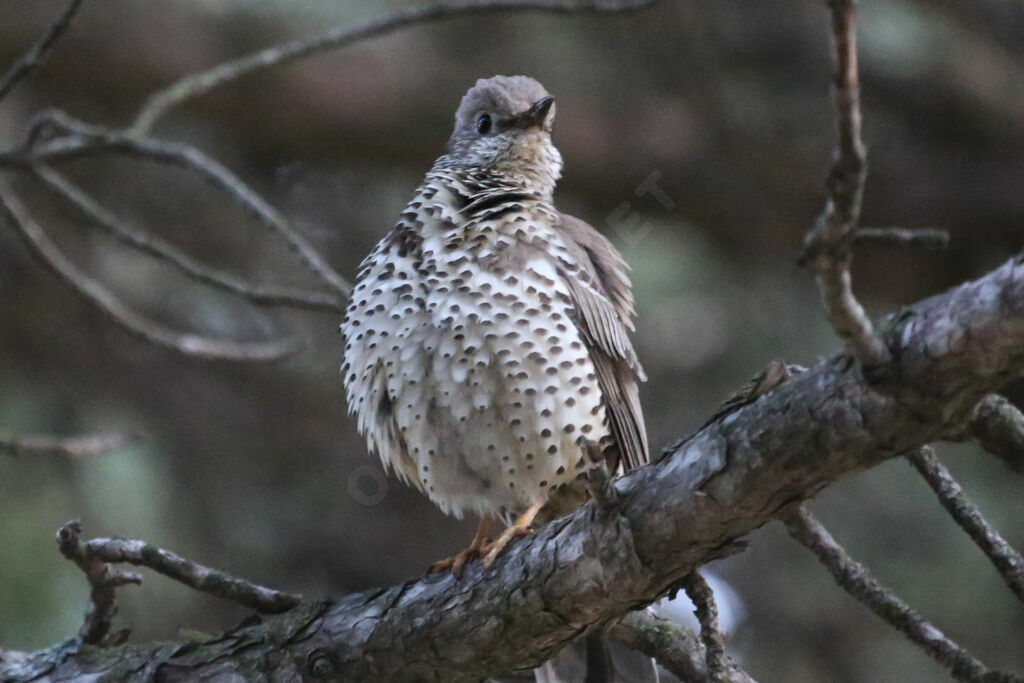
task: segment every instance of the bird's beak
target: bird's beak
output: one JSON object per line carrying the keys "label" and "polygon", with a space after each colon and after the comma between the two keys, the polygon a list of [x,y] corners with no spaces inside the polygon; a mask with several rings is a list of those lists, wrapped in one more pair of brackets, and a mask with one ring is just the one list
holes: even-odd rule
{"label": "bird's beak", "polygon": [[542,126],[546,120],[555,98],[549,95],[544,97],[537,101],[526,111],[516,116],[514,122],[515,127],[526,128]]}

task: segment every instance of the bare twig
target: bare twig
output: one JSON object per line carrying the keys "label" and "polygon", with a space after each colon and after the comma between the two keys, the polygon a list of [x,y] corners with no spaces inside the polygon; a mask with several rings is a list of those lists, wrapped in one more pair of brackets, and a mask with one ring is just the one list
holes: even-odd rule
{"label": "bare twig", "polygon": [[996,394],[990,394],[980,401],[976,407],[970,425],[970,432],[987,452],[999,458],[1017,473],[1024,473],[1024,414],[1006,399]]}
{"label": "bare twig", "polygon": [[704,647],[709,679],[717,683],[724,680],[724,673],[726,669],[723,637],[718,627],[718,614],[713,592],[701,574],[695,571],[686,577],[682,585],[695,608],[694,612],[700,625],[700,638]]}
{"label": "bare twig", "polygon": [[102,143],[110,137],[112,131],[104,127],[86,123],[57,108],[48,108],[38,112],[32,117],[24,140],[20,145],[0,154],[0,166],[22,170],[30,170],[33,164],[41,158],[37,146],[42,147],[47,143],[45,150],[54,158],[72,158],[89,154],[95,148],[102,148]]}
{"label": "bare twig", "polygon": [[459,2],[441,2],[400,10],[390,15],[371,20],[359,26],[333,28],[317,36],[270,47],[231,61],[223,63],[207,71],[187,76],[154,94],[145,102],[132,126],[132,133],[141,134],[148,132],[160,117],[176,105],[248,74],[284,65],[310,55],[329,51],[415,24],[422,24],[451,17],[502,11],[533,11],[557,13],[588,12],[612,13],[637,10],[654,4],[657,0],[463,0]]}
{"label": "bare twig", "polygon": [[254,190],[224,166],[196,148],[189,145],[133,135],[80,121],[61,111],[49,110],[36,118],[35,127],[47,125],[64,130],[67,134],[30,149],[23,148],[0,155],[0,166],[33,169],[44,162],[60,159],[69,159],[106,152],[120,152],[163,163],[167,163],[197,174],[251,213],[266,227],[283,238],[306,267],[337,293],[337,307],[347,298],[351,288],[350,284],[328,264],[321,254],[289,225],[288,221]]}
{"label": "bare twig", "polygon": [[865,567],[851,558],[822,525],[802,505],[783,519],[791,536],[813,552],[842,588],[892,626],[902,632],[928,654],[951,671],[956,680],[977,682],[1000,681],[1024,681],[1015,675],[992,671],[963,648],[943,634],[939,629],[922,618],[917,612],[877,581]]}
{"label": "bare twig", "polygon": [[187,559],[169,551],[134,539],[108,538],[93,539],[83,544],[78,540],[82,529],[77,520],[61,526],[57,533],[57,539],[61,542],[60,551],[65,553],[65,539],[77,549],[74,557],[68,557],[80,565],[93,582],[93,574],[111,573],[113,569],[105,568],[101,571],[97,567],[106,563],[127,563],[150,568],[192,589],[233,602],[265,614],[274,614],[287,611],[302,602],[299,596],[258,585]]}
{"label": "bare twig", "polygon": [[138,440],[141,435],[128,433],[104,433],[64,437],[49,435],[16,435],[0,433],[0,451],[15,456],[46,455],[55,455],[74,458],[84,458],[100,455],[120,449]]}
{"label": "bare twig", "polygon": [[29,49],[23,56],[14,63],[0,79],[0,100],[7,96],[20,81],[34,70],[42,65],[59,38],[65,33],[80,5],[82,0],[71,0],[61,15],[48,27],[46,31]]}
{"label": "bare twig", "polygon": [[1008,544],[997,531],[991,527],[978,508],[967,498],[959,484],[936,456],[931,447],[926,446],[909,454],[908,458],[936,494],[943,506],[955,521],[985,553],[999,572],[1006,584],[1020,600],[1024,601],[1024,558]]}
{"label": "bare twig", "polygon": [[284,612],[298,605],[301,600],[299,596],[264,587],[191,561],[174,553],[151,545],[141,540],[118,538],[95,538],[86,543],[86,552],[106,562],[125,562],[149,568],[194,589],[241,605],[262,613],[277,613]]}
{"label": "bare twig", "polygon": [[299,257],[301,262],[337,293],[339,301],[346,300],[351,290],[351,285],[331,267],[319,252],[291,227],[287,220],[260,195],[224,166],[192,146],[146,138],[135,140],[129,137],[116,138],[110,147],[146,158],[173,164],[196,173],[224,192],[237,203],[247,209],[265,226],[285,240],[289,246]]}
{"label": "bare twig", "polygon": [[344,307],[337,297],[321,293],[279,288],[254,286],[219,270],[204,265],[177,248],[161,239],[138,230],[129,225],[64,176],[47,167],[40,165],[33,169],[34,176],[50,190],[67,201],[86,217],[120,242],[170,265],[191,279],[239,296],[257,305],[272,306],[283,306],[335,312],[343,311]]}
{"label": "bare twig", "polygon": [[855,245],[865,244],[891,246],[902,246],[936,250],[941,250],[948,247],[950,239],[949,233],[944,230],[932,228],[919,228],[915,229],[899,228],[861,228],[856,229],[853,235],[853,241]]}
{"label": "bare twig", "polygon": [[867,171],[866,152],[861,137],[861,122],[855,22],[854,0],[829,0],[834,65],[832,91],[838,138],[831,169],[827,181],[828,197],[825,208],[805,238],[805,247],[800,261],[813,267],[829,321],[859,363],[868,370],[888,365],[890,358],[888,350],[874,332],[873,326],[852,291],[850,273],[851,251],[849,241],[859,219],[864,185]]}
{"label": "bare twig", "polygon": [[[627,615],[608,630],[609,636],[654,659],[663,667],[683,681],[698,683],[710,683],[715,680],[710,675],[699,638],[689,630],[666,619],[658,617],[646,610],[638,610]],[[730,683],[754,683],[754,679],[730,659],[724,666],[721,679]]]}
{"label": "bare twig", "polygon": [[67,523],[58,530],[57,539],[60,550],[64,557],[74,562],[85,574],[91,586],[90,601],[83,624],[79,631],[79,637],[82,642],[88,644],[102,644],[109,633],[113,617],[116,612],[116,588],[128,584],[140,584],[143,578],[135,572],[124,572],[113,568],[89,552],[86,546],[80,540],[81,526],[78,521],[72,521]]}
{"label": "bare twig", "polygon": [[134,312],[98,282],[81,271],[64,256],[7,186],[0,183],[0,212],[45,266],[76,292],[126,330],[152,343],[189,356],[203,359],[254,362],[277,361],[293,353],[297,347],[293,341],[239,342],[212,339],[196,335],[179,333],[161,326]]}

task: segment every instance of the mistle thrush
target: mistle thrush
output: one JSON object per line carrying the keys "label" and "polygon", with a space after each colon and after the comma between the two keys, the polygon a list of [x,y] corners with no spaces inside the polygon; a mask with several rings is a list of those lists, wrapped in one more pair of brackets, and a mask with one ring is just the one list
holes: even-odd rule
{"label": "mistle thrush", "polygon": [[[648,461],[648,444],[638,396],[638,381],[645,379],[626,331],[633,329],[634,302],[625,262],[613,245],[584,221],[558,212],[551,197],[563,163],[549,136],[555,115],[554,100],[538,82],[525,76],[498,76],[477,82],[461,100],[447,153],[438,158],[393,228],[363,262],[342,326],[346,342],[343,370],[349,408],[373,451],[404,480],[425,492],[445,512],[460,517],[469,510],[483,520],[472,546],[448,562],[456,567],[478,553],[488,566],[511,538],[526,533],[538,511],[591,467],[632,468]],[[487,516],[523,514],[491,544],[483,541]]]}

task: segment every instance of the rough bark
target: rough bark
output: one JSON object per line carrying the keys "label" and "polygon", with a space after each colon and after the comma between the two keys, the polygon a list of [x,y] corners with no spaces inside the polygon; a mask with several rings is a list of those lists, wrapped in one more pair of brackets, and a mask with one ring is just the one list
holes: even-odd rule
{"label": "rough bark", "polygon": [[573,638],[665,595],[701,564],[741,547],[745,536],[797,502],[810,498],[833,481],[934,441],[962,433],[979,399],[1024,374],[1024,253],[980,279],[919,303],[882,321],[877,330],[893,357],[884,385],[868,384],[848,355],[839,354],[782,383],[777,389],[703,427],[697,434],[672,446],[661,460],[619,480],[601,508],[592,502],[513,545],[488,571],[473,563],[458,578],[448,574],[413,579],[402,585],[301,606],[289,613],[235,629],[209,642],[132,645],[100,650],[66,644],[32,655],[1,654],[0,680],[58,680],[106,674],[113,680],[223,680],[466,681],[541,663]]}

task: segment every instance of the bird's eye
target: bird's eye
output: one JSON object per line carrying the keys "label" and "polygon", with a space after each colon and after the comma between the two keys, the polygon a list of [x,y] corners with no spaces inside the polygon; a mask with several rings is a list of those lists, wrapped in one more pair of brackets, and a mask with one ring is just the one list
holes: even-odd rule
{"label": "bird's eye", "polygon": [[477,125],[477,129],[480,134],[487,134],[491,130],[492,124],[492,120],[489,114],[485,113],[478,118]]}

